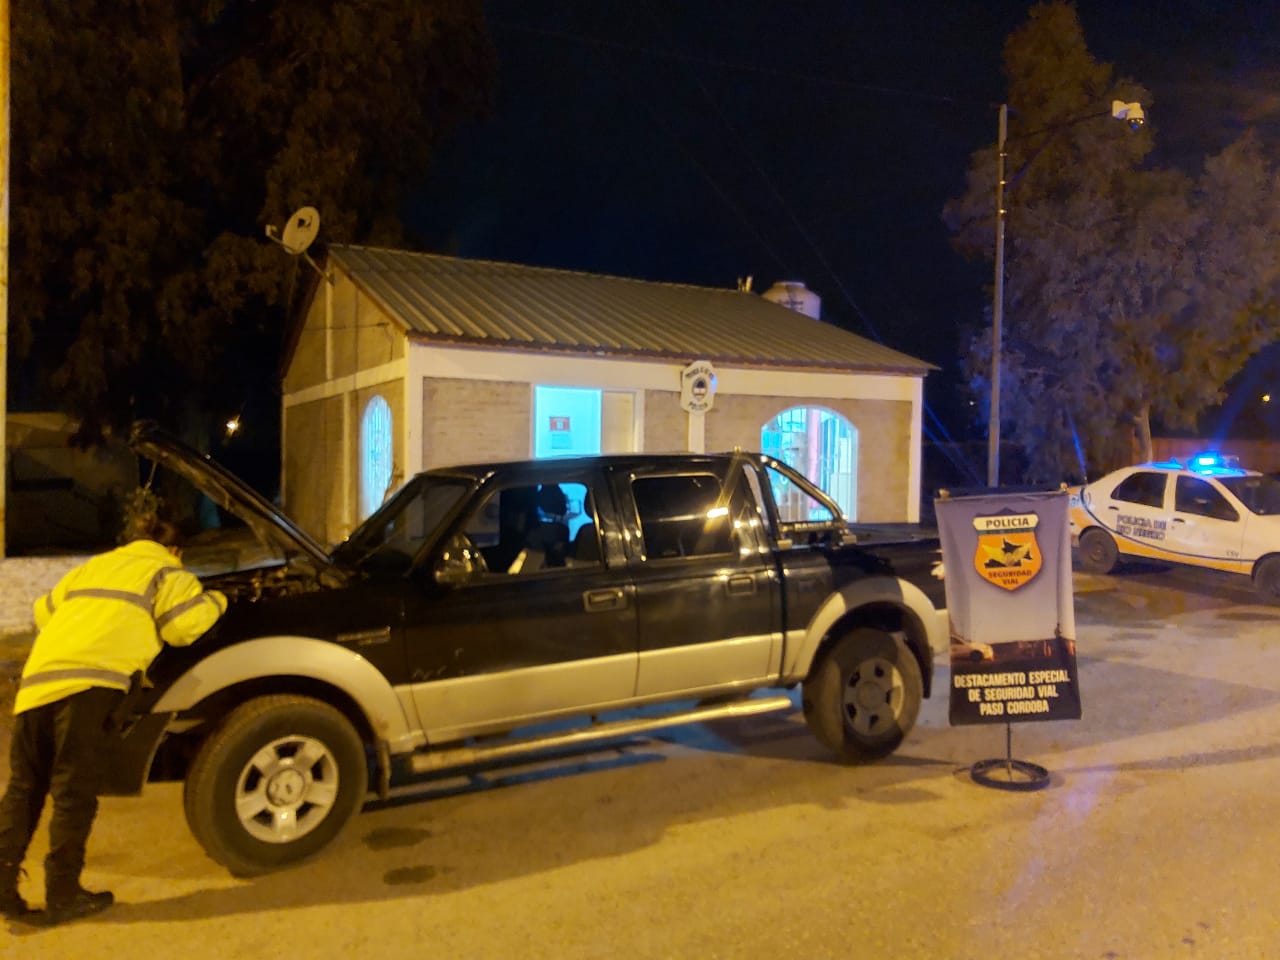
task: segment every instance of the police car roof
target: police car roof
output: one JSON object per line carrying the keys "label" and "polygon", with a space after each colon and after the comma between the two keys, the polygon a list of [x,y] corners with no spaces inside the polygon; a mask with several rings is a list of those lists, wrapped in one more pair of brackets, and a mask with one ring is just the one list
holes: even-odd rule
{"label": "police car roof", "polygon": [[1225,455],[1214,452],[1207,452],[1187,458],[1186,462],[1173,458],[1163,461],[1154,461],[1141,465],[1148,468],[1175,471],[1188,471],[1202,476],[1225,477],[1239,477],[1256,475],[1256,471],[1251,471],[1240,467],[1238,457],[1231,455]]}

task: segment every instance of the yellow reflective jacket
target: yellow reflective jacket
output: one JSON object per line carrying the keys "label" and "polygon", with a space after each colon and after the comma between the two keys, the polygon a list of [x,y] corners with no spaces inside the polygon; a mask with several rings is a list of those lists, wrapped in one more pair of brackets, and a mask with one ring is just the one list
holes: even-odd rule
{"label": "yellow reflective jacket", "polygon": [[155,541],[137,540],[91,559],[67,573],[51,591],[34,604],[35,621],[39,631],[25,665],[14,705],[15,715],[96,686],[128,690],[131,674],[148,666],[166,643],[177,646],[190,644],[210,628],[227,608],[226,596],[215,590],[205,591],[197,578],[182,567],[170,550]]}

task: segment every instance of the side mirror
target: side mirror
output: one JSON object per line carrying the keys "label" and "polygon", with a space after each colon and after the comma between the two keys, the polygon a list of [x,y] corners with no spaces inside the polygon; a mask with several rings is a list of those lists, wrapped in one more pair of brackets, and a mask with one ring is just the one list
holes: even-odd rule
{"label": "side mirror", "polygon": [[434,577],[437,583],[443,586],[457,587],[469,582],[487,570],[483,556],[464,535],[457,535],[449,541],[434,569]]}

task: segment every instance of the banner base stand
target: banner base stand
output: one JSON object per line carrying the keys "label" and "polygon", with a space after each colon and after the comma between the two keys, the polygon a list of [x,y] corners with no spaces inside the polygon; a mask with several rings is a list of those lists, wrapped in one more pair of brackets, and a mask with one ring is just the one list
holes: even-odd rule
{"label": "banner base stand", "polygon": [[1050,776],[1046,768],[1033,763],[1012,758],[1011,743],[1011,724],[1006,724],[1006,757],[981,760],[972,764],[970,768],[970,777],[978,784],[998,789],[1013,791],[1031,791],[1041,789],[1049,784]]}

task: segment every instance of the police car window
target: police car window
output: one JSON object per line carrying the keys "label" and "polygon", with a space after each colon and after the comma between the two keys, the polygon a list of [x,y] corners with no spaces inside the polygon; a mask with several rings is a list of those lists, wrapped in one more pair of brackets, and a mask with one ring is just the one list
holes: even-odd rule
{"label": "police car window", "polygon": [[661,559],[726,554],[734,551],[733,522],[728,501],[717,478],[710,475],[644,477],[633,480],[632,490],[640,523],[646,559]]}
{"label": "police car window", "polygon": [[1237,512],[1215,488],[1208,481],[1195,477],[1179,476],[1176,481],[1175,508],[1177,512],[1191,514],[1221,520],[1236,521],[1240,518]]}
{"label": "police car window", "polygon": [[1243,503],[1246,508],[1258,515],[1280,515],[1280,478],[1269,475],[1248,475],[1236,477],[1223,477],[1219,478],[1223,486]]}
{"label": "police car window", "polygon": [[1112,493],[1112,499],[1157,508],[1162,507],[1168,475],[1164,473],[1142,471],[1132,474],[1120,483]]}

